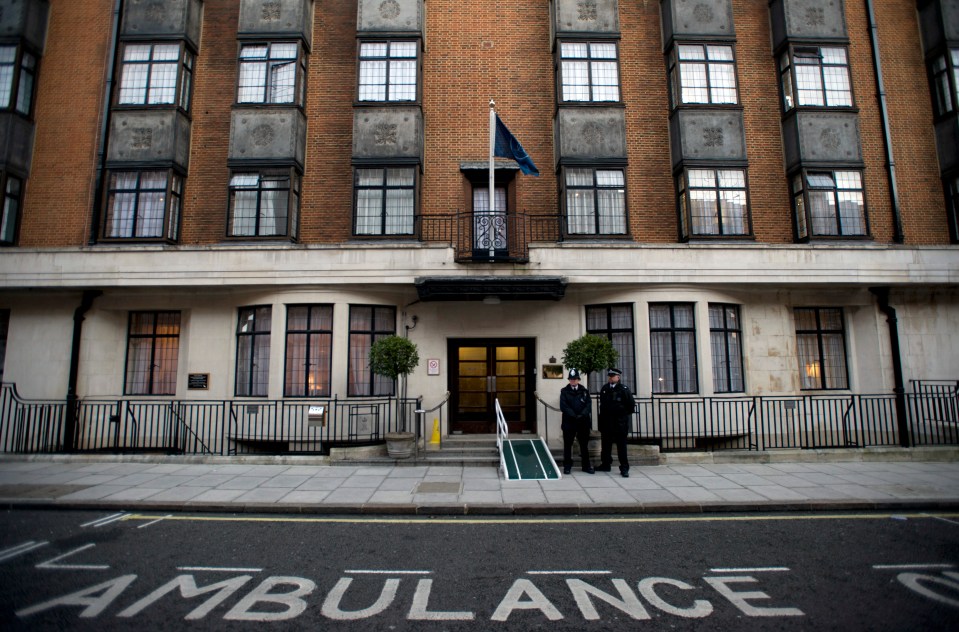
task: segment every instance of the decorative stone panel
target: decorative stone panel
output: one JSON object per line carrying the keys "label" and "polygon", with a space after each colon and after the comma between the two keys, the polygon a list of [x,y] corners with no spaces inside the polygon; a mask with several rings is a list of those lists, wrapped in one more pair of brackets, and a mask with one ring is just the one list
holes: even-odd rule
{"label": "decorative stone panel", "polygon": [[555,158],[557,166],[569,161],[623,160],[627,158],[626,144],[625,113],[623,108],[600,108],[562,107],[558,109],[554,125],[556,154]]}
{"label": "decorative stone panel", "polygon": [[391,107],[354,108],[353,131],[353,146],[352,155],[354,159],[381,159],[386,160],[413,159],[422,162],[424,138],[422,114],[420,108],[413,106],[389,106]]}
{"label": "decorative stone panel", "polygon": [[952,117],[938,123],[935,128],[938,151],[940,170],[944,175],[955,169],[959,169],[959,118]]}
{"label": "decorative stone panel", "polygon": [[[357,30],[359,34],[370,33],[422,33],[424,28],[424,19],[423,0],[359,0],[357,12]],[[470,10],[465,2],[462,10],[466,11]]]}
{"label": "decorative stone panel", "polygon": [[773,49],[777,48],[788,40],[804,40],[827,41],[848,39],[845,16],[844,0],[772,0],[770,7],[773,37]]}
{"label": "decorative stone panel", "polygon": [[552,0],[552,25],[554,36],[560,37],[579,34],[603,34],[618,35],[620,31],[618,0]]}
{"label": "decorative stone panel", "polygon": [[854,113],[801,111],[783,121],[783,132],[787,171],[798,166],[861,166],[863,162],[859,126],[858,115]]}
{"label": "decorative stone panel", "polygon": [[953,47],[959,44],[959,0],[919,0],[919,15],[924,51],[928,54],[946,46]]}
{"label": "decorative stone panel", "polygon": [[15,113],[3,111],[0,115],[0,169],[11,171],[23,177],[28,177],[31,168],[34,138],[34,125]]}
{"label": "decorative stone panel", "polygon": [[738,110],[715,110],[683,109],[673,113],[670,120],[670,130],[673,165],[677,166],[685,161],[707,160],[727,163],[746,162],[746,147],[742,112]]}
{"label": "decorative stone panel", "polygon": [[125,0],[123,18],[121,28],[121,36],[127,38],[143,37],[179,39],[186,39],[195,50],[199,48],[203,6],[201,0]]}
{"label": "decorative stone panel", "polygon": [[49,4],[47,0],[1,0],[0,5],[0,39],[21,40],[42,54],[45,46],[49,9]]}
{"label": "decorative stone panel", "polygon": [[189,120],[181,112],[171,109],[162,110],[128,110],[114,111],[111,117],[111,122],[107,161],[113,168],[119,165],[148,163],[159,165],[174,165],[186,170],[189,162],[191,127]]}
{"label": "decorative stone panel", "polygon": [[297,38],[303,40],[309,49],[312,43],[313,21],[313,0],[241,0],[238,27],[238,36],[255,38],[270,37]]}
{"label": "decorative stone panel", "polygon": [[733,17],[732,0],[661,0],[661,11],[664,47],[668,48],[673,40],[712,38],[732,39],[735,35]]}
{"label": "decorative stone panel", "polygon": [[250,161],[281,164],[294,164],[302,170],[304,166],[307,123],[305,116],[298,108],[235,108],[231,115],[231,131],[228,160],[240,162]]}

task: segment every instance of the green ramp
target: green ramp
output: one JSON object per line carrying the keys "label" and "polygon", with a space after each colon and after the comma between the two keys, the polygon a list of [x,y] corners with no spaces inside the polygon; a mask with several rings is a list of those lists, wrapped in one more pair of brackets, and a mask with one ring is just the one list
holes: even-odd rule
{"label": "green ramp", "polygon": [[504,469],[504,474],[507,480],[545,480],[562,478],[558,468],[543,439],[538,437],[534,439],[503,439],[501,445],[501,458]]}

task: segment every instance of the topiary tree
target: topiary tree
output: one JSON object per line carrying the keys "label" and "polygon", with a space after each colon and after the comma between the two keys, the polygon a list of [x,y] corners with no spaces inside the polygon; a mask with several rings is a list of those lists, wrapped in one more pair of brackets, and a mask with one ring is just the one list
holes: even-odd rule
{"label": "topiary tree", "polygon": [[[369,356],[370,369],[376,374],[393,379],[395,392],[397,381],[400,377],[404,377],[401,397],[405,399],[406,382],[405,377],[415,369],[419,361],[418,350],[414,343],[403,337],[393,335],[378,339],[371,346]],[[399,408],[400,414],[399,425],[405,432],[406,424],[405,407],[401,404]]]}
{"label": "topiary tree", "polygon": [[611,341],[605,337],[587,334],[579,338],[569,342],[563,351],[562,360],[565,368],[576,368],[586,375],[615,366],[619,354],[613,346]]}

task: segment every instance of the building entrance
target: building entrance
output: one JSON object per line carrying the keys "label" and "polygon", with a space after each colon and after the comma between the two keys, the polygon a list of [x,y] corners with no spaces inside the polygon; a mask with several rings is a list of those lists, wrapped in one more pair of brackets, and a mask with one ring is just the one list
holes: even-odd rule
{"label": "building entrance", "polygon": [[534,389],[535,385],[535,340],[524,339],[450,339],[448,345],[450,368],[449,377],[450,405],[450,431],[454,433],[496,433],[495,401],[498,399],[511,433],[532,432],[536,430]]}

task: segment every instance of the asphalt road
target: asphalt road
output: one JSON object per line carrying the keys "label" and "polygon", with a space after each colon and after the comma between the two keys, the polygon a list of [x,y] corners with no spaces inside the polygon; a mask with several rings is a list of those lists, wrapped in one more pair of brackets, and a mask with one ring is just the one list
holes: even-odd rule
{"label": "asphalt road", "polygon": [[144,514],[17,510],[0,513],[0,629],[139,630],[187,629],[432,630],[959,630],[959,515],[789,515],[465,519],[343,518],[256,515]]}

